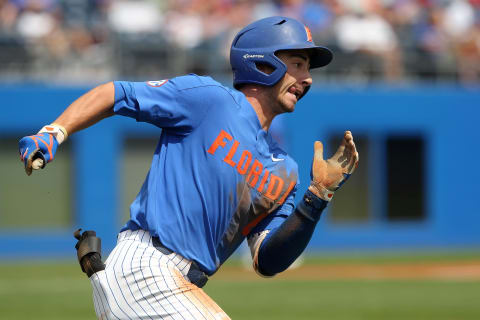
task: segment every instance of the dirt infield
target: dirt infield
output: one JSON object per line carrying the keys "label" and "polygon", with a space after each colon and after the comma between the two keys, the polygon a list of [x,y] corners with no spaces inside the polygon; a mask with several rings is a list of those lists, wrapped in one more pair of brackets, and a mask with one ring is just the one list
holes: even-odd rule
{"label": "dirt infield", "polygon": [[[399,279],[449,280],[480,281],[480,261],[466,261],[464,262],[456,262],[406,263],[364,264],[342,264],[320,265],[304,265],[295,269],[287,271],[277,276],[278,279],[291,280],[342,280],[355,279],[376,280]],[[253,272],[241,267],[224,266],[213,277],[218,280],[223,279],[227,280],[237,279],[240,281],[260,278]]]}

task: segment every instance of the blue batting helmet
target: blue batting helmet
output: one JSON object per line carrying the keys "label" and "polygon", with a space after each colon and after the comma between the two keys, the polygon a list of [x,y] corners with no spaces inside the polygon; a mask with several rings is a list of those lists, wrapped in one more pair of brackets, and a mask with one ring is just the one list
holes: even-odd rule
{"label": "blue batting helmet", "polygon": [[[233,83],[235,88],[240,84],[248,83],[272,86],[276,84],[285,74],[287,70],[286,65],[274,54],[278,51],[283,50],[306,49],[310,52],[310,68],[316,68],[325,66],[330,63],[333,57],[331,52],[328,48],[315,45],[312,39],[310,31],[305,25],[294,19],[286,17],[276,16],[255,21],[244,28],[237,34],[232,43],[230,54],[230,62],[233,72],[234,78]],[[271,74],[267,74],[257,69],[256,63],[270,65],[274,70]]]}

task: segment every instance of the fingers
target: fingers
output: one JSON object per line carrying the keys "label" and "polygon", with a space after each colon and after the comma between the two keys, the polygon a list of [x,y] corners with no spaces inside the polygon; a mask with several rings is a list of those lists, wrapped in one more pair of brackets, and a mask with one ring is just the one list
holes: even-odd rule
{"label": "fingers", "polygon": [[347,173],[351,174],[358,166],[359,160],[359,156],[358,152],[354,152],[351,161],[349,161],[349,164],[347,169]]}
{"label": "fingers", "polygon": [[350,131],[345,131],[344,136],[339,147],[336,152],[332,158],[333,159],[340,163],[343,168],[344,168],[348,165],[349,161],[348,161],[353,153],[355,149],[355,145],[353,140],[353,136]]}
{"label": "fingers", "polygon": [[24,166],[25,164],[25,171],[28,176],[30,176],[32,173],[32,162],[33,154],[31,154],[26,160]]}
{"label": "fingers", "polygon": [[318,141],[315,141],[314,146],[314,160],[323,160],[323,146],[322,142]]}
{"label": "fingers", "polygon": [[37,170],[42,169],[46,166],[46,161],[45,157],[42,152],[39,151],[39,149],[37,149],[29,155],[25,162],[25,170],[27,175],[29,176],[31,175],[33,170]]}
{"label": "fingers", "polygon": [[43,159],[39,158],[37,159],[35,159],[32,163],[32,169],[35,170],[42,169],[44,167],[44,163]]}
{"label": "fingers", "polygon": [[352,133],[349,131],[345,131],[344,136],[344,142],[346,149],[353,153],[357,152],[356,151],[356,148]]}
{"label": "fingers", "polygon": [[349,131],[345,131],[344,136],[345,143],[346,147],[344,154],[345,158],[345,163],[344,163],[347,168],[347,173],[352,173],[358,165],[359,159],[359,155],[356,149],[356,146],[353,137],[352,133]]}
{"label": "fingers", "polygon": [[345,144],[348,146],[354,146],[353,136],[351,132],[352,131],[345,131],[344,136]]}
{"label": "fingers", "polygon": [[354,140],[351,131],[345,131],[343,139],[341,144],[334,156],[331,158],[336,161],[337,161],[342,168],[348,173],[353,172],[358,162],[358,154]]}
{"label": "fingers", "polygon": [[344,136],[345,145],[347,150],[353,154],[354,154],[357,152],[355,144],[352,133],[349,131],[345,131]]}
{"label": "fingers", "polygon": [[[341,163],[345,161],[348,157],[348,154],[351,153],[352,147],[355,148],[355,146],[353,140],[353,136],[351,132],[349,131],[345,131],[344,134],[343,138],[340,144],[340,145],[335,153],[331,158]],[[346,165],[342,165],[343,168]]]}

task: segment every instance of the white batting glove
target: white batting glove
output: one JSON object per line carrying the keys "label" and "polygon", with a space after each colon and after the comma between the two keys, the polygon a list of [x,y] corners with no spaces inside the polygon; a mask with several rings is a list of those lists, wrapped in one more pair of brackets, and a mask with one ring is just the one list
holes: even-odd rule
{"label": "white batting glove", "polygon": [[309,188],[310,191],[322,199],[327,201],[331,200],[335,191],[338,190],[354,171],[358,165],[359,159],[359,155],[356,149],[352,133],[349,131],[345,131],[343,139],[335,154],[328,160],[323,160],[323,144],[319,141],[315,141],[314,146],[314,156],[311,174],[311,184]]}

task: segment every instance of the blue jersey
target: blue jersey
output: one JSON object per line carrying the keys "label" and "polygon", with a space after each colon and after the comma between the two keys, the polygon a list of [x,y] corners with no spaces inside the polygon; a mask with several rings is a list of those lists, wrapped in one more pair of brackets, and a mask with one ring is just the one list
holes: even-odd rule
{"label": "blue jersey", "polygon": [[196,261],[205,272],[211,276],[247,236],[280,225],[294,210],[294,197],[298,183],[297,164],[277,145],[268,132],[262,129],[255,111],[243,93],[223,86],[211,78],[188,75],[167,80],[143,82],[115,82],[115,101],[114,110],[116,114],[132,117],[139,121],[150,123],[162,129],[160,139],[155,151],[149,172],[139,193],[130,208],[131,217],[122,230],[148,230],[152,236],[158,236],[164,245],[188,259]]}

